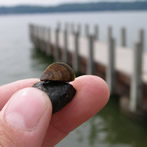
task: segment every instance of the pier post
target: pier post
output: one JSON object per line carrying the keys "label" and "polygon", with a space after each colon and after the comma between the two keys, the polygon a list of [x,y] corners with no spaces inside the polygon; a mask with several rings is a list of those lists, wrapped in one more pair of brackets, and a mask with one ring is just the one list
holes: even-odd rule
{"label": "pier post", "polygon": [[43,30],[42,32],[42,26],[39,26],[39,37],[41,41],[42,39],[42,34]]}
{"label": "pier post", "polygon": [[47,46],[46,48],[47,40],[47,27],[43,26],[45,27],[42,27],[42,50],[45,52],[47,52]]}
{"label": "pier post", "polygon": [[80,35],[81,33],[81,26],[80,22],[77,26],[77,31]]}
{"label": "pier post", "polygon": [[43,37],[44,33],[43,35],[44,31],[43,33],[43,27],[41,25],[39,28],[39,47],[42,52],[43,50],[43,44],[42,43]]}
{"label": "pier post", "polygon": [[144,51],[144,31],[145,30],[141,29],[139,31],[139,42],[140,42],[142,46],[142,50]]}
{"label": "pier post", "polygon": [[40,30],[41,30],[39,25],[35,27],[37,27],[36,35],[37,33],[37,43],[39,50],[40,48],[40,38],[41,34],[40,36]]}
{"label": "pier post", "polygon": [[71,33],[74,34],[75,28],[74,23],[71,23]]}
{"label": "pier post", "polygon": [[36,46],[39,50],[40,48],[40,26],[36,26],[36,32],[37,36],[36,34],[37,38],[36,42],[38,42],[36,44],[38,45]]}
{"label": "pier post", "polygon": [[88,60],[87,67],[87,74],[93,74],[94,72],[94,36],[93,35],[89,35],[88,40],[89,38],[89,45],[88,54],[89,56],[87,60]]}
{"label": "pier post", "polygon": [[33,42],[34,38],[34,31],[35,33],[34,29],[34,25],[30,24],[29,27],[29,31],[30,35],[29,33],[30,37],[30,39],[33,43],[34,41]]}
{"label": "pier post", "polygon": [[43,26],[45,27],[42,27],[42,50],[43,52],[47,52],[47,46],[46,48],[47,40],[47,27]]}
{"label": "pier post", "polygon": [[67,25],[65,25],[64,36],[64,49],[62,57],[62,61],[66,63],[68,62],[68,29]]}
{"label": "pier post", "polygon": [[69,25],[70,24],[66,23],[64,25],[64,30],[67,30],[65,31],[69,32]]}
{"label": "pier post", "polygon": [[38,40],[39,32],[39,26],[36,25],[35,28],[35,35]]}
{"label": "pier post", "polygon": [[61,29],[61,22],[57,22],[57,27],[60,31]]}
{"label": "pier post", "polygon": [[94,34],[95,40],[99,40],[99,29],[98,25],[95,25],[94,28],[94,32],[95,36]]}
{"label": "pier post", "polygon": [[41,26],[40,29],[40,39],[43,40],[44,36],[44,26]]}
{"label": "pier post", "polygon": [[[39,37],[39,33],[40,29],[38,28],[41,28],[37,25],[34,27],[36,28],[35,31],[36,29],[35,33],[37,40],[38,41]],[[36,43],[38,44],[40,42]]]}
{"label": "pier post", "polygon": [[32,33],[33,37],[36,36],[36,30],[37,26],[36,26],[32,24],[31,24],[33,31],[32,29]]}
{"label": "pier post", "polygon": [[51,28],[49,28],[51,27],[47,28],[47,47],[46,45],[47,50],[46,51],[47,55],[51,56]]}
{"label": "pier post", "polygon": [[121,45],[122,47],[126,47],[126,30],[123,26],[123,28],[121,28]]}
{"label": "pier post", "polygon": [[58,61],[59,61],[59,35],[60,27],[57,27],[55,31],[55,55],[54,53],[55,57],[55,60]]}
{"label": "pier post", "polygon": [[75,51],[73,61],[73,67],[75,72],[78,72],[79,70],[79,33],[80,35],[79,31],[78,31],[74,33],[74,37]]}
{"label": "pier post", "polygon": [[140,31],[139,35],[140,39],[138,43],[136,43],[134,48],[133,69],[132,77],[131,81],[131,85],[130,100],[130,110],[134,112],[139,111],[143,110],[142,109],[142,91],[143,93],[142,88],[142,67],[143,69],[142,64],[144,63],[142,63],[144,46],[143,43],[144,34],[143,31]]}
{"label": "pier post", "polygon": [[33,25],[34,29],[33,37],[34,39],[33,40],[35,44],[35,47],[38,47],[38,26],[37,25]]}
{"label": "pier post", "polygon": [[38,30],[38,26],[32,25],[34,29],[32,37],[33,37],[33,43],[35,48],[38,48],[38,43],[37,42],[38,38],[37,34]]}
{"label": "pier post", "polygon": [[89,24],[86,24],[85,27],[85,36],[88,37],[89,35]]}
{"label": "pier post", "polygon": [[31,36],[33,40],[32,40],[35,48],[40,48],[39,34],[39,26],[35,25],[31,24],[33,25],[31,25],[33,29],[32,36]]}
{"label": "pier post", "polygon": [[39,47],[42,52],[42,26],[39,26]]}
{"label": "pier post", "polygon": [[108,29],[108,62],[106,76],[106,80],[110,89],[111,92],[113,92],[115,87],[115,41],[113,37],[112,36],[112,29],[110,26]]}

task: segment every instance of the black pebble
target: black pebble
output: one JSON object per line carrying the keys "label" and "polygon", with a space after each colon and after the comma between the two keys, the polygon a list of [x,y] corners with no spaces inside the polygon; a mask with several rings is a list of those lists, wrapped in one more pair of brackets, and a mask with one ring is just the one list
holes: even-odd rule
{"label": "black pebble", "polygon": [[47,93],[47,94],[51,100],[53,108],[53,113],[54,113],[60,110],[61,109],[67,104],[71,101],[76,93],[76,91],[74,87],[70,84],[65,82],[55,81],[41,81],[36,83],[32,86],[37,88],[41,90],[42,90]]}

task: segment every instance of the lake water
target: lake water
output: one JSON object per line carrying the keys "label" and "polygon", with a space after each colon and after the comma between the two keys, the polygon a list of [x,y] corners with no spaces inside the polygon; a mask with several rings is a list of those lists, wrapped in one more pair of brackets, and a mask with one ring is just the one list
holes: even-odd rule
{"label": "lake water", "polygon": [[[18,15],[0,16],[0,71],[1,75],[0,80],[0,85],[8,83],[17,80],[26,78],[39,77],[44,69],[52,60],[45,56],[41,53],[36,51],[33,47],[29,39],[28,28],[28,23],[35,23],[48,26],[52,26],[52,28],[55,28],[57,22],[59,21],[63,23],[67,22],[76,24],[81,23],[83,27],[85,24],[89,23],[91,28],[91,34],[93,30],[92,28],[94,24],[99,24],[100,28],[100,40],[106,42],[107,28],[110,24],[114,29],[114,37],[117,38],[117,44],[120,45],[120,27],[127,27],[127,41],[128,46],[132,48],[134,44],[134,42],[138,40],[138,31],[141,27],[147,32],[147,12],[102,12],[100,13],[77,13],[47,14],[25,15]],[[140,147],[147,147],[147,135],[146,131],[147,129],[146,125],[131,120],[126,117],[120,112],[119,107],[118,98],[112,97],[107,106],[98,114],[90,120],[78,128],[66,137],[62,142],[57,145],[57,147],[76,147]]]}

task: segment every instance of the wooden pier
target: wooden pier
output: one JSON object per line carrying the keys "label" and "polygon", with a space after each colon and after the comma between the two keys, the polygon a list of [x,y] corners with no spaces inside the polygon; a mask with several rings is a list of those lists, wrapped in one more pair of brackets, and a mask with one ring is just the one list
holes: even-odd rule
{"label": "wooden pier", "polygon": [[110,88],[111,92],[120,95],[121,99],[120,101],[120,105],[123,111],[129,113],[133,116],[144,116],[143,119],[146,115],[147,109],[147,52],[144,52],[144,31],[142,30],[139,31],[139,37],[138,41],[134,43],[134,48],[130,49],[126,47],[126,32],[125,28],[122,28],[121,33],[121,46],[116,46],[116,41],[113,35],[112,28],[108,26],[108,33],[107,44],[103,43],[98,40],[99,36],[99,29],[97,25],[93,28],[95,29],[94,34],[90,34],[88,24],[85,27],[86,36],[81,35],[81,27],[79,24],[75,32],[74,28],[72,23],[71,29],[72,28],[69,32],[69,25],[65,23],[65,28],[61,32],[61,25],[59,22],[55,30],[53,30],[49,27],[46,27],[33,24],[30,25],[30,37],[35,47],[39,49],[49,56],[53,56],[56,61],[61,61],[71,65],[75,71],[85,74],[91,74],[99,76],[105,80],[106,80]]}

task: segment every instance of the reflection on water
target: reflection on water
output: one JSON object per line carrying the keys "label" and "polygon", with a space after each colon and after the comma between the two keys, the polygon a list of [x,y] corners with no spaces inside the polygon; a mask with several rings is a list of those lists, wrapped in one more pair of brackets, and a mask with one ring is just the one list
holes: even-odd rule
{"label": "reflection on water", "polygon": [[99,115],[103,118],[105,123],[105,127],[107,130],[107,135],[104,141],[110,144],[115,144],[119,147],[119,143],[122,146],[123,143],[126,147],[126,145],[129,147],[145,147],[147,144],[147,139],[146,141],[147,136],[146,129],[147,131],[147,127],[145,123],[134,122],[133,120],[130,120],[122,114],[119,110],[119,105],[116,103],[115,102],[113,98]]}
{"label": "reflection on water", "polygon": [[116,101],[115,97],[111,97],[109,102],[105,108],[91,119],[87,122],[78,128],[63,140],[57,147],[62,147],[68,145],[68,141],[69,143],[72,137],[72,139],[71,146],[75,146],[82,147],[86,146],[87,147],[138,147],[146,147],[147,143],[147,132],[146,134],[147,127],[145,123],[141,123],[133,122],[135,121],[129,119],[120,112],[118,100]]}

